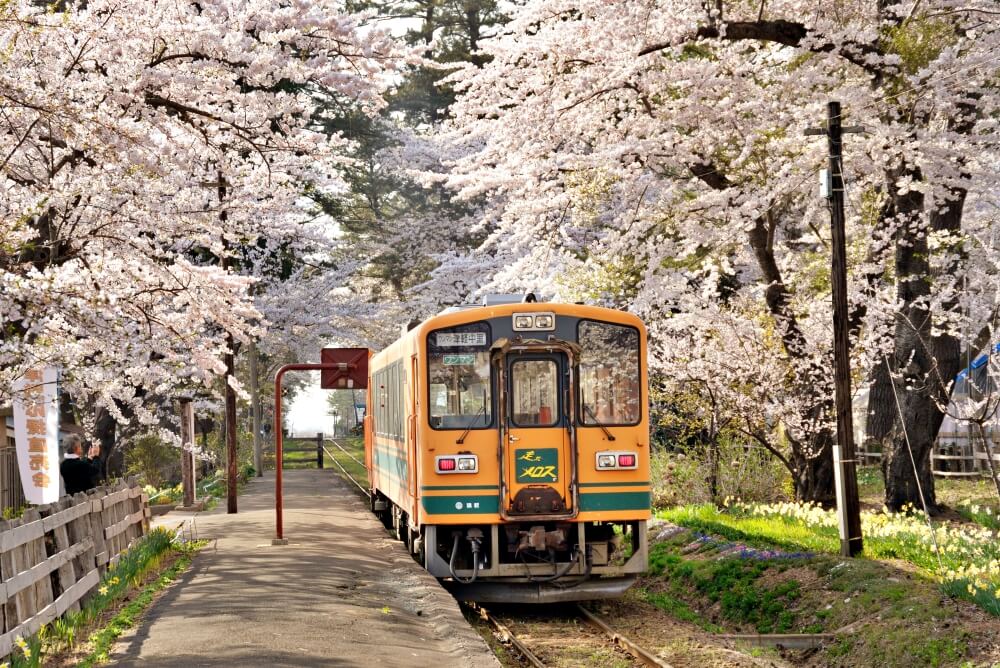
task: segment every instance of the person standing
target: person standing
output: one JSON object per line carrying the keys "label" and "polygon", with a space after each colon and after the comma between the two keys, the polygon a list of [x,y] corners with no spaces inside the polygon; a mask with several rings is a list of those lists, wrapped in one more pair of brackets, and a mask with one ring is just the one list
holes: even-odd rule
{"label": "person standing", "polygon": [[60,465],[60,470],[67,495],[88,491],[96,486],[101,474],[102,464],[100,457],[100,445],[93,445],[89,449],[85,458],[83,454],[83,443],[81,437],[77,434],[69,434],[63,438],[64,459]]}

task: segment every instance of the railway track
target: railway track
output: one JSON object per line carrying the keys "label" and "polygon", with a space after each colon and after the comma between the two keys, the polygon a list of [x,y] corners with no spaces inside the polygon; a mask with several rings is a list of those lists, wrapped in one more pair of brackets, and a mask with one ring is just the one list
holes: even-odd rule
{"label": "railway track", "polygon": [[[330,450],[325,445],[321,446],[325,453],[338,468],[348,480],[354,484],[366,498],[370,498],[371,494],[366,487],[348,472],[346,468],[342,465]],[[360,466],[364,467],[366,465],[347,450],[335,439],[327,439],[327,441],[333,445]]]}
{"label": "railway track", "polygon": [[554,668],[560,666],[595,665],[612,665],[624,668],[628,666],[651,666],[657,668],[671,668],[668,664],[623,635],[617,632],[596,614],[579,605],[562,606],[554,613],[548,606],[540,615],[534,611],[496,612],[475,604],[469,604],[479,617],[493,627],[501,641],[509,643],[523,659],[525,664],[537,668]]}

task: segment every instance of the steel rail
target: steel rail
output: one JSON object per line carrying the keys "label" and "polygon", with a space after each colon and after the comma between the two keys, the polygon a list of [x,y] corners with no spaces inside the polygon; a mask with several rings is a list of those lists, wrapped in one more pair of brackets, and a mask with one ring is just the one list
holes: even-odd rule
{"label": "steel rail", "polygon": [[371,498],[370,492],[360,483],[356,480],[325,446],[322,446],[323,451],[328,455],[333,462],[343,473],[348,479],[356,485],[367,498]]}
{"label": "steel rail", "polygon": [[358,459],[341,445],[339,443],[334,437],[329,439],[324,439],[329,441],[343,452],[356,463],[363,468],[367,468],[365,464],[360,460]]}
{"label": "steel rail", "polygon": [[671,666],[639,646],[625,636],[615,631],[595,614],[578,604],[577,609],[584,619],[607,634],[614,643],[647,665],[657,668],[671,668]]}
{"label": "steel rail", "polygon": [[510,629],[492,615],[483,607],[474,603],[468,603],[469,607],[478,612],[480,616],[494,626],[501,635],[501,640],[510,642],[521,655],[535,668],[546,668],[546,666]]}

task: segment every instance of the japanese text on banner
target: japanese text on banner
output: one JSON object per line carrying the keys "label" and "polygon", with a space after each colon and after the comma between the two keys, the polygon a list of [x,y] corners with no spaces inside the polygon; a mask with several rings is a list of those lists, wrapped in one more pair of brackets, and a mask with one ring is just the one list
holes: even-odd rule
{"label": "japanese text on banner", "polygon": [[26,372],[23,378],[15,383],[14,417],[15,437],[19,470],[25,496],[30,503],[43,504],[58,500],[60,489],[58,437],[57,368],[47,367],[41,370],[36,369]]}

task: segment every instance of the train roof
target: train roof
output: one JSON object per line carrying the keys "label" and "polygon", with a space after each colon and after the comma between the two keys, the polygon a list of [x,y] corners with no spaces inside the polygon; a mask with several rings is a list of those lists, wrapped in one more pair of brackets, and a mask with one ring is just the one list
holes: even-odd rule
{"label": "train roof", "polygon": [[401,343],[413,337],[421,338],[438,329],[500,317],[509,317],[514,313],[552,312],[556,314],[569,315],[580,318],[597,320],[633,326],[639,329],[644,339],[646,334],[644,323],[638,316],[626,311],[576,303],[525,301],[519,295],[517,300],[505,299],[507,295],[500,295],[501,299],[485,299],[482,305],[464,305],[448,308],[413,327],[381,352],[388,352]]}

